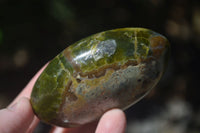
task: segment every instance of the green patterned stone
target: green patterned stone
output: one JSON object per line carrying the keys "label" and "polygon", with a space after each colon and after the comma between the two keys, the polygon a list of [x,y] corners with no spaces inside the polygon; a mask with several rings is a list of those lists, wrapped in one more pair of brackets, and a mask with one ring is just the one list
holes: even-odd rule
{"label": "green patterned stone", "polygon": [[36,115],[44,122],[55,125],[65,127],[72,127],[84,124],[98,119],[106,111],[113,108],[117,108],[126,109],[135,103],[147,94],[159,81],[165,69],[167,63],[169,50],[169,42],[165,37],[151,30],[142,28],[122,28],[120,29],[110,30],[95,34],[81,40],[68,47],[53,59],[39,77],[34,86],[31,96],[31,104]]}

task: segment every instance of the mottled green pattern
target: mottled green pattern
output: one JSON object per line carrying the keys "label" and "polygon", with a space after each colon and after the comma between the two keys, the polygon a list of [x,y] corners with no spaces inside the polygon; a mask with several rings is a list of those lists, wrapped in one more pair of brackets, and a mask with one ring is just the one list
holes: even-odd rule
{"label": "mottled green pattern", "polygon": [[31,97],[31,103],[35,112],[40,119],[48,123],[54,124],[59,126],[68,127],[76,126],[80,124],[84,124],[97,119],[106,111],[112,108],[119,108],[124,109],[132,105],[146,94],[152,88],[157,84],[163,73],[166,58],[168,55],[169,44],[166,38],[159,34],[150,30],[141,28],[124,28],[122,29],[117,29],[98,33],[83,39],[75,43],[67,48],[52,60],[37,80],[33,89]]}
{"label": "mottled green pattern", "polygon": [[82,54],[90,51],[90,56],[95,53],[96,48],[99,43],[103,41],[110,40],[115,40],[117,47],[115,53],[109,57],[108,56],[104,56],[104,57],[98,60],[95,60],[94,57],[89,58],[87,57],[81,58],[80,60],[78,59],[74,61],[80,65],[80,67],[82,72],[89,72],[97,69],[103,66],[116,63],[123,64],[127,62],[129,60],[136,61],[136,63],[138,59],[144,59],[152,52],[149,52],[149,48],[150,40],[149,42],[150,37],[155,36],[160,36],[160,34],[156,34],[156,33],[146,29],[140,28],[122,28],[124,29],[120,29],[112,30],[96,34],[82,40],[70,46],[69,49],[71,51],[71,55],[74,59],[78,56]]}
{"label": "mottled green pattern", "polygon": [[73,70],[71,66],[66,60],[61,53],[60,55],[56,56],[49,64],[40,76],[34,86],[31,97],[31,102],[33,106],[35,112],[37,112],[39,118],[41,117],[47,121],[49,121],[56,118],[57,114],[58,114],[59,108],[62,102],[62,97],[64,93],[65,89],[63,89],[67,83],[71,74],[72,72],[73,74]]}

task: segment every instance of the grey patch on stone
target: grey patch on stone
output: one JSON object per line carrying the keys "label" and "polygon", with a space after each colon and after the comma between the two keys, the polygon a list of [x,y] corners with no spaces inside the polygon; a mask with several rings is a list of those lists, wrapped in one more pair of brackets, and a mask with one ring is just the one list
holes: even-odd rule
{"label": "grey patch on stone", "polygon": [[109,57],[115,53],[117,45],[115,40],[111,39],[108,40],[104,41],[103,41],[98,44],[95,51],[94,52],[93,56],[95,60],[96,61],[106,56],[107,57]]}

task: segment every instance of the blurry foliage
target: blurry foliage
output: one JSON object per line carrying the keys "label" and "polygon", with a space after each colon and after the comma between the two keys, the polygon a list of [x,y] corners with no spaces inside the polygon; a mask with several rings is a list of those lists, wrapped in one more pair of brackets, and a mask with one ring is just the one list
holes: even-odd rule
{"label": "blurry foliage", "polygon": [[171,1],[167,0],[92,0],[27,0],[0,0],[0,80],[1,84],[0,89],[0,107],[4,107],[15,97],[31,78],[42,66],[65,48],[76,41],[95,33],[111,29],[123,27],[146,27],[165,35],[169,40],[171,44],[171,55],[168,69],[158,86],[148,95],[146,99],[141,101],[129,110],[127,114],[131,115],[136,114],[132,117],[142,118],[149,114],[159,111],[159,107],[164,106],[167,101],[177,97],[190,104],[193,113],[200,115],[199,101],[198,98],[200,66],[199,60],[200,56],[200,4],[199,0],[175,0]]}

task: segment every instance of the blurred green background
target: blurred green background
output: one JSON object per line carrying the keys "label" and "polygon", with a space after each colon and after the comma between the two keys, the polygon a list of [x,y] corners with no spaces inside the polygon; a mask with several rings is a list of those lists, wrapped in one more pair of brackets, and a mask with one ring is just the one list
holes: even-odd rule
{"label": "blurred green background", "polygon": [[[151,29],[165,35],[169,40],[171,44],[171,55],[168,68],[163,78],[153,91],[144,99],[126,111],[128,123],[126,133],[200,133],[200,127],[199,85],[200,63],[200,0],[106,0],[17,0],[0,0],[0,108],[6,107],[17,95],[34,75],[43,65],[54,57],[65,48],[71,44],[83,38],[95,33],[115,28],[130,27],[143,27]],[[41,123],[42,126],[38,127],[35,132],[42,132],[46,131],[50,128]]]}

